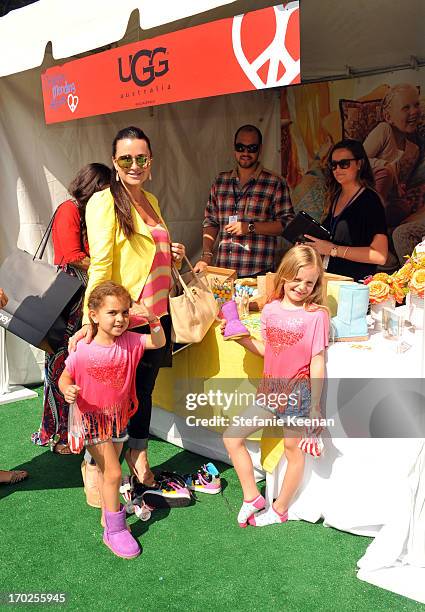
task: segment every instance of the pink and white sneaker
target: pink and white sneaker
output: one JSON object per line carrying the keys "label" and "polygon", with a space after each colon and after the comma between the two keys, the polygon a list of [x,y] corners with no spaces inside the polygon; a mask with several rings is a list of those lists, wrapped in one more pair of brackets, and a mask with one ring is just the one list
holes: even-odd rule
{"label": "pink and white sneaker", "polygon": [[248,520],[248,523],[252,526],[257,527],[261,527],[273,524],[280,524],[286,522],[288,519],[288,513],[286,510],[284,514],[278,513],[272,506],[268,509],[251,516]]}
{"label": "pink and white sneaker", "polygon": [[249,520],[253,515],[261,510],[265,507],[265,499],[260,493],[257,497],[252,500],[248,501],[244,500],[242,505],[238,514],[237,520],[240,527],[243,528],[247,527],[247,524]]}
{"label": "pink and white sneaker", "polygon": [[210,462],[202,466],[195,472],[191,474],[187,474],[183,477],[189,490],[197,492],[209,494],[216,494],[221,492],[221,484],[220,475],[214,464]]}

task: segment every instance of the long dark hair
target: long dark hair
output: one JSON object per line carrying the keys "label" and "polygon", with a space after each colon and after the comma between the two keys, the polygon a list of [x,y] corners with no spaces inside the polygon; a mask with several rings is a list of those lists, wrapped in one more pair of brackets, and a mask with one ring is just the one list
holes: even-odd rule
{"label": "long dark hair", "polygon": [[343,139],[335,144],[330,151],[327,161],[326,172],[326,199],[323,217],[326,217],[337,195],[342,188],[335,178],[333,172],[329,167],[334,151],[341,149],[348,149],[354,159],[361,161],[358,179],[360,183],[363,187],[367,187],[373,189],[375,188],[375,180],[371,166],[365,150],[361,142],[353,139]]}
{"label": "long dark hair", "polygon": [[[120,228],[123,232],[126,238],[130,238],[135,232],[131,212],[132,201],[127,191],[120,181],[117,181],[115,167],[111,172],[110,187],[114,202],[115,212],[118,222]],[[115,137],[112,144],[112,156],[114,160],[116,156],[117,144],[120,140],[129,139],[133,140],[137,139],[145,141],[148,147],[150,155],[152,156],[152,150],[150,141],[146,134],[138,127],[130,126],[119,131]]]}
{"label": "long dark hair", "polygon": [[101,163],[90,163],[79,170],[77,174],[69,185],[68,190],[69,194],[75,199],[80,213],[80,226],[83,243],[87,240],[87,231],[85,219],[85,212],[87,203],[93,194],[108,187],[110,182],[110,177],[111,171],[109,167]]}

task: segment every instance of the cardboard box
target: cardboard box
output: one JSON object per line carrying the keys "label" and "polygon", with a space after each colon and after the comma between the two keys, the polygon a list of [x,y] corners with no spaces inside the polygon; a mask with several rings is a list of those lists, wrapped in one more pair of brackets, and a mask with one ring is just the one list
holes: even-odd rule
{"label": "cardboard box", "polygon": [[220,267],[208,266],[204,273],[207,280],[211,288],[215,278],[219,278],[219,282],[232,281],[236,280],[237,276],[236,270],[224,268]]}
{"label": "cardboard box", "polygon": [[272,294],[274,291],[274,283],[275,273],[268,272],[266,275],[265,285],[266,289],[266,297],[269,298]]}
{"label": "cardboard box", "polygon": [[348,282],[354,282],[354,279],[351,277],[325,272],[324,277],[324,293],[327,294],[327,284],[329,281]]}

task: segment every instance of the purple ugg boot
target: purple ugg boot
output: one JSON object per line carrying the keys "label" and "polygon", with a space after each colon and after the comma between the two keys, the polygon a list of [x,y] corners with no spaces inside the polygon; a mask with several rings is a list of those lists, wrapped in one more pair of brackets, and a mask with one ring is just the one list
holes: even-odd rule
{"label": "purple ugg boot", "polygon": [[250,333],[246,327],[240,321],[236,303],[233,299],[225,303],[224,303],[221,309],[223,316],[226,320],[226,325],[223,336],[225,340],[236,340],[246,336],[250,336]]}
{"label": "purple ugg boot", "polygon": [[138,556],[141,552],[140,547],[136,539],[131,534],[127,528],[126,519],[126,511],[122,506],[119,512],[115,512],[105,511],[104,514],[106,526],[104,530],[103,539],[104,543],[108,546],[115,555],[124,558],[133,558]]}

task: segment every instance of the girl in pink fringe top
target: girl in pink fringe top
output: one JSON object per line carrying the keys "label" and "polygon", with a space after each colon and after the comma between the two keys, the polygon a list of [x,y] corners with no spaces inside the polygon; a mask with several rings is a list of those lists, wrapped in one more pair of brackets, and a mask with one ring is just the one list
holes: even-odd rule
{"label": "girl in pink fringe top", "polygon": [[78,453],[83,445],[87,447],[101,473],[100,484],[102,503],[102,522],[104,526],[104,542],[117,556],[128,558],[136,557],[140,552],[139,544],[127,529],[125,519],[125,510],[119,506],[119,488],[121,481],[121,468],[119,459],[126,436],[127,422],[137,409],[137,398],[135,388],[135,375],[137,366],[145,350],[161,348],[165,343],[165,337],[159,318],[143,305],[137,305],[137,314],[149,322],[151,334],[140,334],[127,331],[132,301],[129,293],[124,287],[109,280],[98,285],[91,293],[88,300],[89,317],[93,328],[93,341],[89,344],[83,341],[79,342],[75,351],[70,353],[65,363],[65,368],[59,380],[59,387],[68,403],[72,405],[73,415],[70,432],[75,441],[70,444]]}

